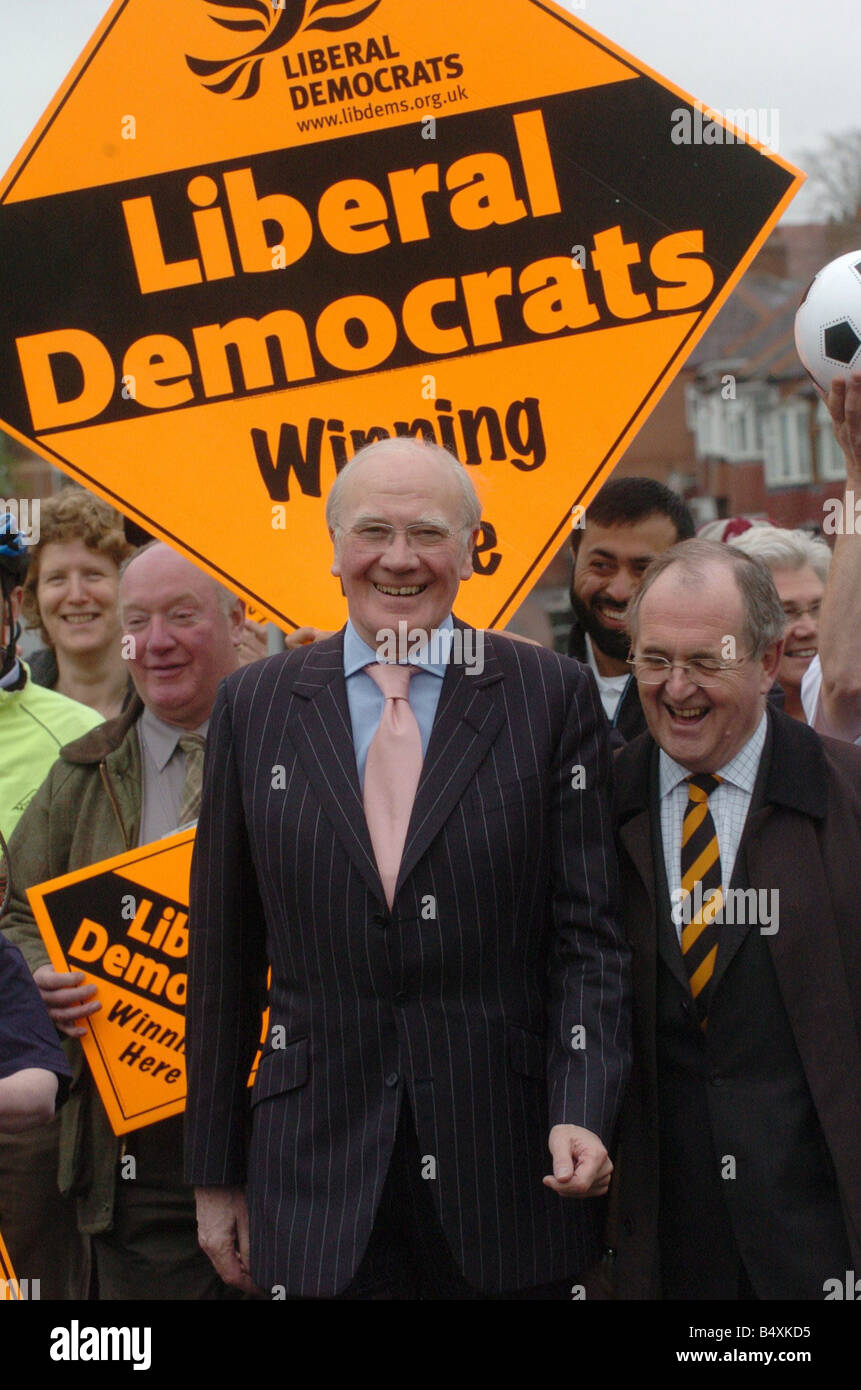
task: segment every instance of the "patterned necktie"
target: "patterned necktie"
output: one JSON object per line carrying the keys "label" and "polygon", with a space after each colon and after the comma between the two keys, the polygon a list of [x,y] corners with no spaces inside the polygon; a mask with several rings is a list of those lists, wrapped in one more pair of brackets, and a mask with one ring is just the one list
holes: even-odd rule
{"label": "patterned necktie", "polygon": [[408,827],[423,762],[420,729],[408,700],[409,682],[417,668],[403,665],[373,663],[364,668],[386,698],[380,722],[369,747],[365,768],[363,799],[368,828],[387,902],[391,908]]}
{"label": "patterned necktie", "polygon": [[681,947],[700,1024],[705,1029],[708,1009],[708,985],[713,974],[719,939],[719,928],[714,919],[723,906],[722,879],[718,840],[713,819],[708,806],[708,798],[723,779],[710,774],[701,774],[687,778],[689,798],[682,826],[681,885],[691,906],[685,913],[681,939]]}
{"label": "patterned necktie", "polygon": [[205,736],[197,733],[185,733],[178,739],[178,745],[185,755],[185,778],[183,786],[181,805],[177,824],[181,826],[198,818],[200,808],[205,744]]}

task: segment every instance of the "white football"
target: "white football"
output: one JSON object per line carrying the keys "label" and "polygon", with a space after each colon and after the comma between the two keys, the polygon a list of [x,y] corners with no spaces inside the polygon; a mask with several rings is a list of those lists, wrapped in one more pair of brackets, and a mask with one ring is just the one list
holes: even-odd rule
{"label": "white football", "polygon": [[811,282],[797,311],[795,319],[795,340],[797,351],[803,365],[816,384],[827,392],[835,376],[848,377],[850,371],[861,368],[861,250],[842,255],[829,263],[819,271]]}

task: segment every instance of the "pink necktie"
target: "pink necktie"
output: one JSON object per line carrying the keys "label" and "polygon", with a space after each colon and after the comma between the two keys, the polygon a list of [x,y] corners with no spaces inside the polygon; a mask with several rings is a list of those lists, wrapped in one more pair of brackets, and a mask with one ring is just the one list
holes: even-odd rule
{"label": "pink necktie", "polygon": [[384,695],[385,704],[380,722],[369,747],[366,761],[363,794],[366,819],[387,903],[391,908],[408,827],[423,762],[420,730],[408,699],[409,682],[417,668],[404,665],[373,663],[364,668]]}

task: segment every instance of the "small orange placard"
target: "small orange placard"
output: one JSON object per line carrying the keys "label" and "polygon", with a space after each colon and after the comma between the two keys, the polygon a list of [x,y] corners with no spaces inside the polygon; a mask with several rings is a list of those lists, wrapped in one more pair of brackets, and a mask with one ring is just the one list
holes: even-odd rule
{"label": "small orange placard", "polygon": [[85,1021],[90,1025],[81,1042],[114,1131],[119,1135],[183,1111],[186,1097],[185,1026],[188,890],[194,831],[190,830],[29,889],[30,904],[55,970],[84,972],[87,983],[97,984],[101,1009]]}
{"label": "small orange placard", "polygon": [[[186,1102],[185,1021],[189,880],[195,831],[186,831],[31,888],[27,894],[54,969],[80,971],[97,986],[101,1009],[84,1021],[89,1028],[81,1043],[115,1134],[124,1134],[183,1111]],[[264,1016],[262,1037],[268,1023]]]}

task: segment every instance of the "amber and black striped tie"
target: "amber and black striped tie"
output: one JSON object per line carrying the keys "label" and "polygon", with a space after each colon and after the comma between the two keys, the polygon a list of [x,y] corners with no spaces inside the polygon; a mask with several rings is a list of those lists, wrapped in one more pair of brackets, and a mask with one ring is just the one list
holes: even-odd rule
{"label": "amber and black striped tie", "polygon": [[[712,976],[718,947],[719,928],[714,919],[723,906],[722,881],[719,848],[714,822],[708,806],[708,798],[723,779],[710,774],[701,774],[687,778],[689,799],[682,826],[681,870],[681,886],[686,895],[693,895],[689,924],[686,911],[681,939],[681,947],[699,1020],[702,1026],[706,1025],[709,992],[708,986]],[[696,890],[697,883],[701,883],[701,905],[697,911],[699,895]]]}

